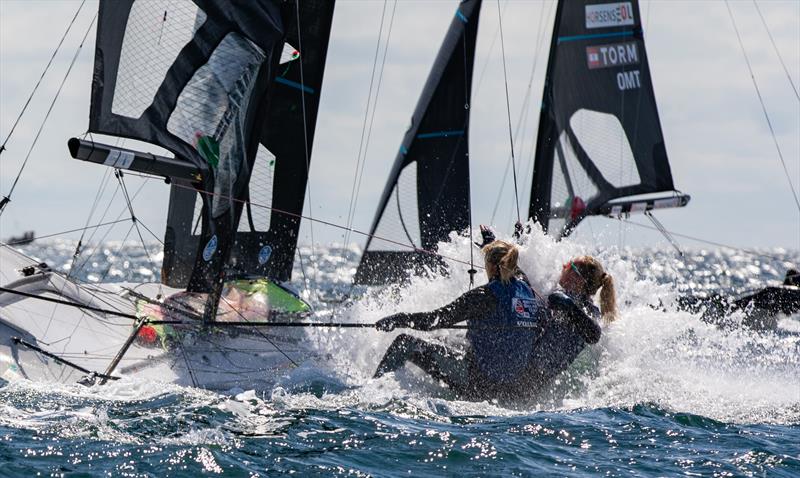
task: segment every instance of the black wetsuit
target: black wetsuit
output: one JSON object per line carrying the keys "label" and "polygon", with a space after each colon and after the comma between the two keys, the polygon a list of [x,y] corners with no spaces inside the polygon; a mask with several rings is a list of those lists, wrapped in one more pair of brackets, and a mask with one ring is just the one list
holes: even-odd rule
{"label": "black wetsuit", "polygon": [[[596,343],[600,339],[601,329],[592,317],[600,314],[590,302],[580,302],[559,291],[550,296],[548,303],[551,313],[541,326],[538,338],[530,352],[528,367],[513,384],[494,384],[480,371],[471,347],[463,354],[441,345],[432,344],[410,335],[400,334],[388,349],[377,369],[375,377],[399,369],[409,360],[433,377],[445,383],[462,397],[470,399],[503,398],[510,399],[529,396],[570,365],[586,344]],[[450,304],[430,312],[402,313],[391,316],[394,326],[429,331],[468,320],[473,324],[493,314],[497,306],[498,299],[488,286],[484,285],[468,291]]]}

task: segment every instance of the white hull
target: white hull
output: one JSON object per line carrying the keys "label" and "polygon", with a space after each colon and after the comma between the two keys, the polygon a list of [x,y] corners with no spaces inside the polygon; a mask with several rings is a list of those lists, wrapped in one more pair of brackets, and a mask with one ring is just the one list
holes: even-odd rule
{"label": "white hull", "polygon": [[[124,353],[111,374],[116,377],[133,377],[217,390],[236,388],[267,390],[297,364],[309,358],[312,354],[305,346],[305,334],[301,328],[278,328],[226,327],[204,332],[199,321],[196,326],[182,327],[179,336],[163,343],[159,340],[147,346],[136,339]],[[11,292],[0,292],[0,376],[6,380],[20,378],[46,382],[76,383],[88,374],[76,367],[99,373],[105,373],[134,330],[133,319],[25,297]],[[17,291],[128,314],[136,315],[136,298],[126,293],[129,288],[141,294],[153,298],[159,293],[167,295],[178,291],[154,284],[118,284],[78,285],[53,272],[38,272],[24,278],[17,271],[30,264],[28,260],[6,247],[0,247],[0,280],[5,288]],[[72,364],[47,356],[42,350]]]}

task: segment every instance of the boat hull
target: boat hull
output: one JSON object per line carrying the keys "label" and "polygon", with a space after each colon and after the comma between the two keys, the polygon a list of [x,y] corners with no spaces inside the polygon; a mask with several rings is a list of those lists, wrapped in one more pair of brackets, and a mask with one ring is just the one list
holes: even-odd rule
{"label": "boat hull", "polygon": [[[301,327],[274,328],[245,326],[206,326],[200,320],[184,319],[181,324],[163,325],[170,328],[169,334],[136,334],[136,316],[141,314],[143,297],[169,296],[181,292],[156,284],[134,284],[126,283],[79,285],[54,272],[37,269],[33,274],[23,276],[5,270],[3,274],[5,292],[0,293],[0,377],[7,380],[20,379],[67,384],[96,382],[90,375],[108,374],[116,378],[151,380],[224,391],[235,388],[269,390],[295,366],[313,356]],[[119,315],[42,300],[42,298],[101,309],[118,311]],[[280,321],[301,319],[308,314],[304,312],[295,316],[281,313]],[[16,263],[0,255],[4,266]],[[159,303],[154,301],[149,304],[151,308]],[[4,248],[0,253],[8,254],[8,249]]]}

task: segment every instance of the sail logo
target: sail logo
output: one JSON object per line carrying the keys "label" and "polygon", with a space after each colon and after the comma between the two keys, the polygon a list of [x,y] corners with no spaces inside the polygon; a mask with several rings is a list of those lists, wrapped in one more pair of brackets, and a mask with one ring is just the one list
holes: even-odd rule
{"label": "sail logo", "polygon": [[258,261],[259,265],[263,265],[268,261],[271,256],[272,252],[272,250],[271,246],[267,245],[266,245],[260,249],[258,256]]}
{"label": "sail logo", "polygon": [[[533,300],[520,298],[518,297],[512,297],[512,306],[517,317],[524,319],[533,319],[537,315],[536,313],[538,308]],[[520,324],[520,321],[517,321],[518,325]]]}
{"label": "sail logo", "polygon": [[205,262],[209,262],[213,256],[216,251],[218,243],[217,236],[213,235],[203,250],[202,256]]}
{"label": "sail logo", "polygon": [[631,2],[621,2],[605,4],[589,5],[585,6],[586,22],[586,29],[603,28],[630,25],[635,24],[633,10]]}
{"label": "sail logo", "polygon": [[588,68],[595,69],[630,65],[639,63],[638,47],[636,41],[616,44],[588,46],[586,49]]}

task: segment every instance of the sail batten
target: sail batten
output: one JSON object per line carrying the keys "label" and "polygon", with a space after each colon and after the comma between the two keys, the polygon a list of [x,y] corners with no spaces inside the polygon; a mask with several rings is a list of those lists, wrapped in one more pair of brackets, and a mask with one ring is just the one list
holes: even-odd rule
{"label": "sail batten", "polygon": [[471,84],[481,0],[465,0],[459,5],[443,41],[412,116],[411,124],[402,141],[376,212],[362,259],[356,272],[355,283],[377,284],[400,280],[410,271],[419,272],[428,267],[441,267],[442,263],[432,253],[439,242],[447,240],[450,232],[465,230],[469,225],[469,181],[468,142]]}
{"label": "sail batten", "polygon": [[[620,209],[609,206],[614,199],[643,194],[675,191],[653,91],[637,0],[618,2],[587,0],[583,1],[560,1],[557,8],[542,102],[529,210],[529,215],[554,237],[567,236],[581,220],[590,215],[603,215]],[[675,203],[676,208],[687,204],[688,195]]]}

